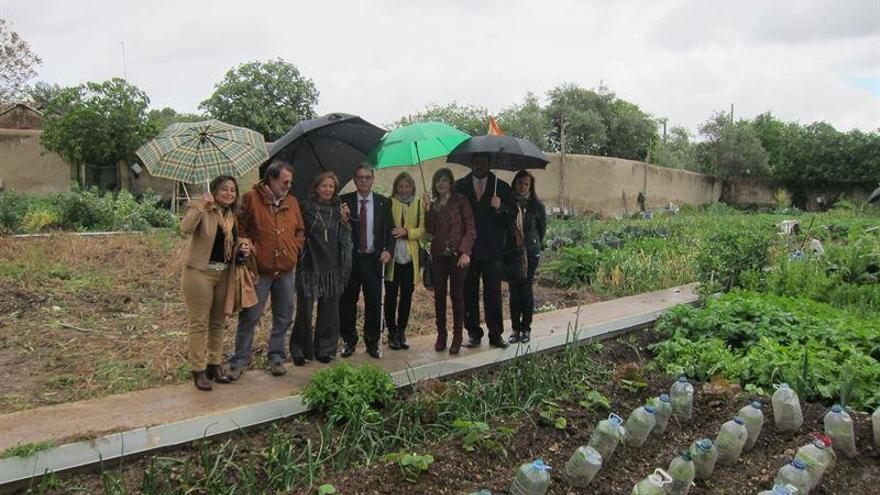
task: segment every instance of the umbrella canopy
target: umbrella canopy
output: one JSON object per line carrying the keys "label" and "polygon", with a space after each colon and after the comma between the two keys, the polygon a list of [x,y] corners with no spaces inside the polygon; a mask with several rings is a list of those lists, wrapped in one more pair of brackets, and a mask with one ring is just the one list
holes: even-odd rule
{"label": "umbrella canopy", "polygon": [[517,171],[524,169],[544,169],[549,162],[545,154],[535,145],[527,140],[510,136],[485,135],[483,136],[475,136],[461,144],[451,152],[447,158],[447,162],[458,163],[463,165],[472,166],[474,157],[481,154],[489,155],[491,169]]}
{"label": "umbrella canopy", "polygon": [[874,190],[868,199],[868,204],[873,203],[879,200],[880,200],[880,187],[878,187],[878,188]]}
{"label": "umbrella canopy", "polygon": [[[438,122],[425,122],[411,124],[394,130],[385,135],[376,147],[367,155],[366,160],[378,169],[400,166],[418,166],[423,161],[445,156],[470,136],[454,127]],[[422,180],[424,188],[424,176],[422,172]]]}
{"label": "umbrella canopy", "polygon": [[217,176],[224,175],[240,177],[266,160],[267,156],[267,149],[262,135],[249,129],[233,126],[217,120],[209,120],[200,122],[171,124],[158,135],[136,151],[136,155],[141,159],[151,175],[191,184],[206,183]]}
{"label": "umbrella canopy", "polygon": [[269,159],[260,169],[261,177],[270,160],[278,157],[289,162],[294,166],[294,183],[290,193],[302,200],[306,198],[312,182],[319,173],[326,170],[332,171],[339,177],[341,185],[347,183],[353,176],[354,170],[367,154],[385,134],[385,130],[370,123],[357,116],[343,113],[333,113],[318,118],[301,121],[286,134],[270,146]]}

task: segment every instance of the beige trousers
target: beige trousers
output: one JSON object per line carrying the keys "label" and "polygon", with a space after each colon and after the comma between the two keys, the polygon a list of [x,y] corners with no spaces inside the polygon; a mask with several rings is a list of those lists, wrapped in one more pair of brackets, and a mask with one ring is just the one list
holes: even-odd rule
{"label": "beige trousers", "polygon": [[226,320],[224,308],[228,282],[228,270],[218,271],[204,271],[189,267],[184,267],[181,282],[183,297],[187,310],[190,324],[188,336],[188,354],[192,371],[204,371],[208,364],[222,364],[223,334]]}

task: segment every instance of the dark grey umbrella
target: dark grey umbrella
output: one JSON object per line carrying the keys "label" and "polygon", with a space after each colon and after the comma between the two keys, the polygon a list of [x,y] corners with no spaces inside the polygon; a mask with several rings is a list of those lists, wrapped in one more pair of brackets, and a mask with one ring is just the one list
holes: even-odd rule
{"label": "dark grey umbrella", "polygon": [[271,145],[268,151],[269,159],[260,169],[261,178],[269,162],[274,158],[281,158],[290,162],[294,169],[294,182],[291,193],[301,200],[306,198],[312,182],[319,173],[326,170],[332,171],[339,177],[342,186],[352,179],[354,170],[367,154],[380,140],[386,131],[357,116],[343,113],[333,113],[313,119],[301,121],[286,134]]}
{"label": "dark grey umbrella", "polygon": [[463,142],[450,152],[447,158],[447,162],[473,166],[474,157],[481,154],[489,155],[491,169],[517,171],[524,169],[544,169],[549,162],[546,156],[536,145],[525,139],[509,136],[485,135],[483,136],[475,136]]}
{"label": "dark grey umbrella", "polygon": [[868,198],[868,203],[873,203],[879,200],[880,200],[880,187],[876,188]]}

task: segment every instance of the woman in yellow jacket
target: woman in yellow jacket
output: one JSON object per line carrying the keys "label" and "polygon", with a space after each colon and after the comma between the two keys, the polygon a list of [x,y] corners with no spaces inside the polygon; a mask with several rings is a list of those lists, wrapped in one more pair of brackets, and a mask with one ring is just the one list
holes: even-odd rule
{"label": "woman in yellow jacket", "polygon": [[393,181],[392,214],[394,221],[393,235],[396,240],[391,263],[386,264],[385,280],[384,318],[388,332],[389,347],[394,350],[409,349],[405,333],[409,318],[414,287],[421,279],[419,260],[419,240],[424,236],[426,213],[425,208],[415,193],[415,183],[410,173],[402,172]]}

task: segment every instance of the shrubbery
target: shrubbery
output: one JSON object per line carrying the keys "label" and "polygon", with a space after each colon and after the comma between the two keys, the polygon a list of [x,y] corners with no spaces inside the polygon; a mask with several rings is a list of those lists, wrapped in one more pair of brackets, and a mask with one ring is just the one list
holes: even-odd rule
{"label": "shrubbery", "polygon": [[373,365],[352,366],[347,363],[342,363],[323,370],[316,372],[303,395],[306,404],[317,411],[325,413],[331,422],[340,423],[355,421],[361,421],[394,398],[396,393],[396,389],[388,373]]}
{"label": "shrubbery", "polygon": [[54,230],[101,231],[126,231],[143,230],[153,227],[172,227],[175,223],[175,217],[160,205],[158,196],[148,195],[139,201],[127,191],[116,193],[102,193],[95,188],[84,190],[75,187],[72,191],[59,193],[48,197],[35,197],[8,192],[0,193],[0,234],[35,233]]}

